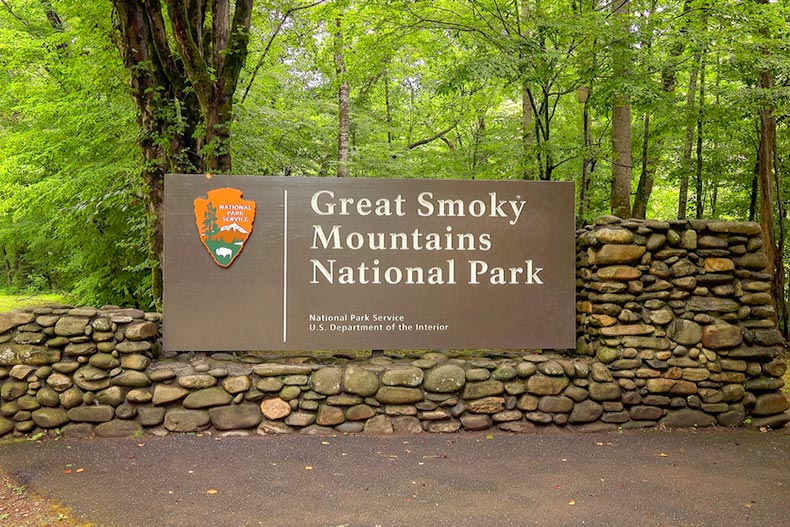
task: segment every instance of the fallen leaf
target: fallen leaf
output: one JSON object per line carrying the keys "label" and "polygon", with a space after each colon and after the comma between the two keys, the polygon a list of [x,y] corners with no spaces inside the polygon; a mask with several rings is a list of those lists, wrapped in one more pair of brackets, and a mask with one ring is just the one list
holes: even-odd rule
{"label": "fallen leaf", "polygon": [[311,466],[306,466],[305,465],[304,470],[313,470],[313,467]]}
{"label": "fallen leaf", "polygon": [[576,501],[574,500],[570,500],[568,503],[568,505],[574,506],[576,505]]}
{"label": "fallen leaf", "polygon": [[79,468],[74,472],[79,473],[83,472],[86,470],[83,468]]}
{"label": "fallen leaf", "polygon": [[322,441],[321,444],[324,445],[330,445],[330,442],[328,441]]}
{"label": "fallen leaf", "polygon": [[208,494],[213,495],[218,493],[218,490],[214,489],[210,489],[205,492]]}
{"label": "fallen leaf", "polygon": [[65,471],[64,469],[64,474],[71,474],[72,472],[72,470],[70,469],[66,469]]}
{"label": "fallen leaf", "polygon": [[494,438],[494,436],[490,434],[486,436],[486,439],[489,440],[493,440]]}
{"label": "fallen leaf", "polygon": [[752,504],[751,503],[747,503],[743,505],[745,508],[750,509],[752,508]]}
{"label": "fallen leaf", "polygon": [[659,457],[669,457],[669,455],[665,453],[661,453],[660,452]]}

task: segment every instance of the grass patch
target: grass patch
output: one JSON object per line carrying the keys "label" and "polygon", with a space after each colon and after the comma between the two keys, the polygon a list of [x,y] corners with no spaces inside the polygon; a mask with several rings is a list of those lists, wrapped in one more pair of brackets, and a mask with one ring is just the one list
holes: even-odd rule
{"label": "grass patch", "polygon": [[54,293],[46,294],[9,294],[4,292],[0,292],[0,312],[4,312],[11,311],[25,307],[38,306],[49,304],[60,304],[69,303],[69,299],[66,295]]}

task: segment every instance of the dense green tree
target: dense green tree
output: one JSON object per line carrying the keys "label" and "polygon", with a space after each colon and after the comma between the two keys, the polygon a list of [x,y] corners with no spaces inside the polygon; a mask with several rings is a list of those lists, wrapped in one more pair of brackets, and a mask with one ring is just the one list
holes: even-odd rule
{"label": "dense green tree", "polygon": [[64,289],[77,295],[83,302],[149,305],[151,301],[145,245],[145,218],[142,205],[142,189],[136,177],[134,109],[127,96],[118,54],[110,44],[110,12],[107,5],[16,1],[0,4],[0,205],[0,286],[15,289]]}
{"label": "dense green tree", "polygon": [[233,115],[233,100],[241,70],[246,61],[253,0],[165,0],[164,4],[157,0],[113,0],[114,21],[118,31],[116,41],[130,77],[132,97],[136,104],[138,124],[141,130],[139,141],[144,161],[141,174],[146,186],[146,199],[153,270],[154,299],[161,299],[161,263],[163,259],[163,217],[164,175],[168,172],[229,172],[231,168],[230,132]]}

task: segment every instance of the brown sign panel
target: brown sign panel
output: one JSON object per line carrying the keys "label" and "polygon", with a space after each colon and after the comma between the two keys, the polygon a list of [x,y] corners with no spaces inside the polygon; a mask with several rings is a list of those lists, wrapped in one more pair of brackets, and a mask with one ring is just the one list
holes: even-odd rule
{"label": "brown sign panel", "polygon": [[575,331],[574,184],[555,182],[315,178],[232,176],[168,175],[165,180],[164,345],[167,350],[221,351],[246,350],[437,349],[481,348],[501,349],[574,347]]}

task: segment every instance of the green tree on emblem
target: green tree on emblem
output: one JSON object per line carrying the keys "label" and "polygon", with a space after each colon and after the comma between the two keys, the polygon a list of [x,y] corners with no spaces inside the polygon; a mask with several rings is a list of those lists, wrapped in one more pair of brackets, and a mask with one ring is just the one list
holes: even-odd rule
{"label": "green tree on emblem", "polygon": [[217,225],[217,210],[212,203],[209,203],[206,211],[204,215],[203,226],[203,235],[208,238],[212,237],[220,231]]}

